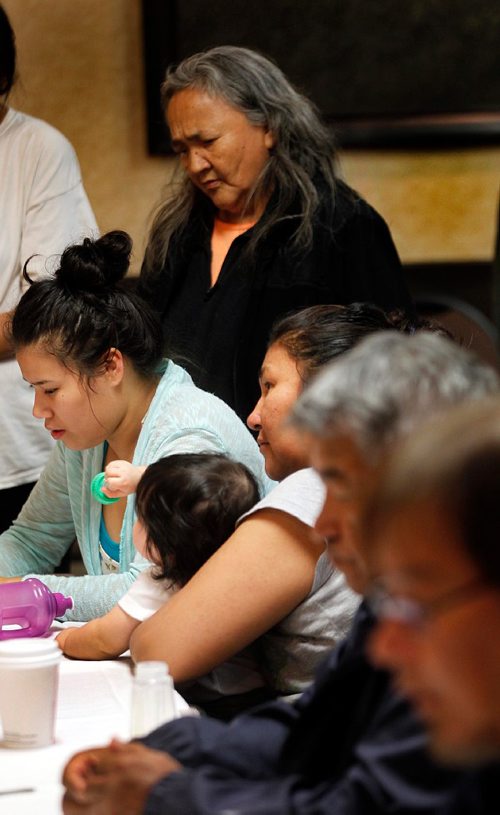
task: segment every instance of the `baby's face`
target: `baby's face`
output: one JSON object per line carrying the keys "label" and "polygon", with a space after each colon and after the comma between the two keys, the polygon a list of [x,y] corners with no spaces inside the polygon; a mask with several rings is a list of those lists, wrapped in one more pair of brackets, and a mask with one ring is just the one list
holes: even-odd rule
{"label": "baby's face", "polygon": [[146,559],[151,561],[156,565],[161,565],[160,559],[157,555],[156,548],[154,547],[148,551],[147,548],[147,533],[145,528],[141,521],[137,520],[134,525],[133,530],[133,540],[134,546],[138,553]]}

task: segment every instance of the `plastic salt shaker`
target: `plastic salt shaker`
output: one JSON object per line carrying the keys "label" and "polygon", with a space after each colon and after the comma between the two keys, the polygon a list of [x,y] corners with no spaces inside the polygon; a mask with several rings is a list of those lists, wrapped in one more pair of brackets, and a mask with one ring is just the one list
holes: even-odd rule
{"label": "plastic salt shaker", "polygon": [[131,734],[132,738],[144,736],[160,725],[177,717],[173,681],[166,663],[161,661],[145,661],[136,663],[132,687]]}

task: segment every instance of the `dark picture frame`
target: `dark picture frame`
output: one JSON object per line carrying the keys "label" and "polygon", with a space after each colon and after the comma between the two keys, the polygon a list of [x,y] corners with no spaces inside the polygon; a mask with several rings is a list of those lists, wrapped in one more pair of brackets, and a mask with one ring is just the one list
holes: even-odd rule
{"label": "dark picture frame", "polygon": [[340,146],[352,149],[447,148],[500,143],[500,4],[485,0],[404,0],[315,0],[314,4],[306,0],[210,0],[142,0],[144,53],[149,151],[157,155],[170,153],[169,140],[160,101],[160,86],[168,66],[195,52],[220,44],[241,45],[257,49],[274,59],[292,81],[316,103],[327,122],[332,124]]}

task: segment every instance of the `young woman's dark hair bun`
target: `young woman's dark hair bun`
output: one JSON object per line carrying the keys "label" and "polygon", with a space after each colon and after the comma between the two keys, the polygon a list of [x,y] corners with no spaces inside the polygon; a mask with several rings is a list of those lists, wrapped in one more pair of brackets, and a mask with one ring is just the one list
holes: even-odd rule
{"label": "young woman's dark hair bun", "polygon": [[76,291],[98,292],[113,286],[124,278],[129,268],[132,240],[128,234],[119,230],[109,232],[96,240],[86,237],[82,243],[69,246],[62,254],[59,269],[56,274],[57,280],[70,291]]}
{"label": "young woman's dark hair bun", "polygon": [[86,239],[81,243],[68,247],[62,255],[60,267],[53,276],[31,281],[25,269],[25,277],[31,284],[20,300],[14,312],[10,329],[11,342],[16,349],[42,342],[45,348],[65,365],[69,365],[83,376],[90,377],[98,374],[111,349],[119,349],[129,360],[140,375],[147,378],[157,378],[164,350],[162,328],[159,316],[123,280],[128,269],[132,243],[127,233],[115,230],[96,240]]}

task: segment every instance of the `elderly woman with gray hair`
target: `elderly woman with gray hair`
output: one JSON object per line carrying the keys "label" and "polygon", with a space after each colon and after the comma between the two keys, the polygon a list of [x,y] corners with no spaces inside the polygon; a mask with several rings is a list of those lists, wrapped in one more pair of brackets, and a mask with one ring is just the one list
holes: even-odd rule
{"label": "elderly woman with gray hair", "polygon": [[222,46],[194,55],[168,71],[162,91],[173,151],[179,156],[180,176],[172,182],[154,220],[139,283],[140,293],[161,315],[170,350],[179,354],[197,384],[223,398],[244,420],[258,399],[257,378],[272,323],[290,310],[317,304],[372,302],[386,309],[412,307],[389,229],[381,217],[337,176],[332,138],[310,101],[295,90],[276,64],[256,52],[240,47]]}

